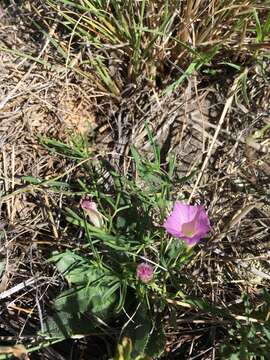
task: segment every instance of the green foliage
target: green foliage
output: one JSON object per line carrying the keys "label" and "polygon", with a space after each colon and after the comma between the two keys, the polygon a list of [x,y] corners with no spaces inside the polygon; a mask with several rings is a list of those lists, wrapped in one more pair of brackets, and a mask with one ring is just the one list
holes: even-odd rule
{"label": "green foliage", "polygon": [[[166,281],[170,281],[166,271],[166,265],[176,266],[172,259],[174,251],[164,243],[164,230],[153,223],[153,215],[159,223],[163,223],[170,196],[170,190],[173,185],[173,174],[175,163],[171,156],[167,173],[162,169],[160,161],[160,149],[154,142],[150,128],[147,127],[148,137],[153,150],[153,159],[142,156],[133,146],[132,151],[137,178],[123,177],[111,171],[114,189],[108,194],[99,179],[95,181],[95,169],[90,168],[91,186],[87,182],[87,175],[85,181],[79,180],[78,185],[85,194],[91,197],[98,204],[98,208],[104,218],[104,225],[100,227],[93,226],[82,209],[78,210],[65,207],[66,220],[72,225],[84,229],[85,238],[84,251],[73,250],[53,255],[50,261],[54,263],[58,270],[64,277],[70,288],[62,292],[54,301],[54,313],[45,321],[45,329],[42,335],[51,338],[59,338],[72,337],[85,334],[97,328],[109,326],[112,320],[118,318],[121,322],[124,314],[123,309],[131,315],[137,309],[134,318],[127,326],[123,326],[123,334],[132,340],[132,359],[141,356],[157,357],[162,353],[165,342],[163,330],[156,318],[148,295],[152,294],[159,297],[158,302],[160,309],[165,308],[161,303],[167,294]],[[136,266],[143,261],[145,252],[156,269],[155,281],[148,284],[140,283],[136,277]],[[183,244],[177,248],[177,265],[184,265],[192,255],[192,251],[187,252],[186,248]],[[65,146],[51,140],[50,144],[55,146],[65,154],[70,155]],[[86,323],[86,318],[90,316],[91,320]],[[159,282],[164,283],[160,288]]]}
{"label": "green foliage", "polygon": [[210,51],[200,54],[198,53],[194,60],[189,64],[187,68],[184,72],[180,77],[180,78],[173,82],[170,86],[165,89],[164,94],[168,95],[172,92],[184,82],[189,76],[193,74],[197,71],[204,65],[208,65],[209,63],[219,51],[219,46],[214,46]]}
{"label": "green foliage", "polygon": [[[99,172],[103,164],[102,158],[98,167],[89,166],[80,168],[85,176],[69,189],[89,197],[97,204],[98,210],[104,218],[104,225],[97,227],[92,225],[86,213],[77,206],[64,208],[64,212],[67,222],[71,228],[83,230],[84,238],[80,248],[53,255],[51,259],[70,287],[61,293],[54,301],[54,313],[44,321],[44,330],[41,335],[46,338],[57,339],[82,336],[92,332],[109,333],[111,325],[117,323],[121,335],[115,356],[117,360],[131,360],[159,358],[164,351],[165,341],[164,329],[161,320],[166,312],[175,313],[174,303],[192,309],[199,314],[209,316],[222,324],[223,321],[230,324],[228,336],[230,340],[220,349],[223,357],[233,359],[243,359],[254,356],[255,346],[259,349],[257,353],[264,357],[267,352],[270,330],[268,321],[260,321],[268,316],[261,311],[257,313],[252,310],[246,297],[244,314],[238,309],[237,314],[233,314],[226,307],[216,306],[208,300],[191,295],[194,284],[185,271],[194,257],[194,248],[187,248],[182,241],[168,241],[162,226],[171,202],[171,196],[176,180],[180,184],[187,182],[189,178],[176,179],[174,175],[175,161],[172,155],[168,161],[167,171],[161,166],[160,149],[154,141],[150,128],[146,125],[149,142],[153,152],[148,156],[140,153],[136,148],[132,146],[133,170],[132,175],[122,176],[114,171],[110,171],[110,187],[108,191]],[[146,259],[154,266],[154,279],[148,283],[141,283],[136,276],[136,267]],[[67,154],[66,146],[60,146],[59,150]],[[269,302],[265,293],[265,312]],[[253,321],[242,322],[251,316]]]}
{"label": "green foliage", "polygon": [[246,359],[249,360],[258,359],[266,360],[269,358],[270,348],[270,324],[269,317],[270,295],[266,290],[261,293],[263,299],[262,306],[258,309],[254,309],[246,293],[243,296],[243,300],[245,307],[245,314],[247,318],[245,323],[238,321],[236,321],[229,331],[229,339],[221,346],[221,354],[223,359],[238,360]]}
{"label": "green foliage", "polygon": [[[45,183],[42,179],[31,176],[23,176],[22,179],[25,182],[29,184],[36,185],[42,185]],[[56,181],[50,181],[50,187],[59,188],[69,188],[69,186],[66,182]]]}
{"label": "green foliage", "polygon": [[147,356],[151,358],[155,358],[160,356],[164,350],[165,342],[165,338],[162,327],[160,325],[158,326],[153,322],[152,317],[145,305],[141,304],[136,310],[136,313],[133,319],[124,330],[124,335],[131,339],[133,346],[132,354],[132,358],[137,358],[137,356]]}
{"label": "green foliage", "polygon": [[[90,46],[97,50],[103,49],[102,55],[93,53],[84,63],[90,64],[95,70],[98,79],[96,83],[99,88],[104,87],[117,97],[120,93],[121,85],[112,75],[112,72],[108,63],[107,51],[117,55],[122,62],[126,61],[127,66],[123,70],[130,81],[134,81],[141,71],[145,70],[147,78],[151,79],[156,70],[157,65],[156,63],[161,54],[156,47],[167,39],[172,30],[174,14],[179,3],[177,0],[172,7],[167,0],[162,5],[157,14],[155,14],[156,9],[155,4],[144,0],[140,2],[133,1],[125,2],[121,2],[113,0],[100,2],[89,0],[82,0],[79,5],[76,1],[59,0],[57,1],[47,0],[47,4],[54,10],[58,17],[58,21],[71,33],[74,38],[83,39]],[[58,42],[54,41],[55,47],[62,53],[63,49]],[[71,53],[69,55],[70,61],[72,61]],[[63,56],[67,59],[67,53]]]}
{"label": "green foliage", "polygon": [[88,153],[86,140],[81,137],[81,138],[76,137],[78,138],[73,137],[72,142],[73,143],[69,145],[62,142],[58,140],[48,138],[44,136],[40,137],[40,141],[43,146],[52,151],[58,154],[59,154],[75,159],[85,159],[89,157],[89,153]]}
{"label": "green foliage", "polygon": [[[63,338],[86,334],[95,329],[100,321],[104,322],[110,320],[114,315],[114,310],[117,304],[117,297],[116,292],[120,286],[118,278],[112,275],[105,269],[101,269],[94,263],[92,263],[85,258],[69,251],[51,257],[51,261],[55,263],[58,270],[65,278],[72,287],[57,297],[54,303],[54,314],[46,320],[45,331],[40,335],[55,338]],[[91,314],[92,320],[87,322],[84,315],[87,313]]]}
{"label": "green foliage", "polygon": [[260,17],[258,12],[257,9],[253,9],[253,16],[255,20],[255,22],[256,42],[259,43],[263,42],[269,35],[270,29],[270,12],[269,10],[265,19],[264,24],[261,23]]}
{"label": "green foliage", "polygon": [[[65,67],[91,79],[96,88],[118,99],[126,85],[131,83],[138,85],[142,80],[141,73],[148,84],[156,86],[158,79],[167,80],[161,82],[163,91],[167,94],[173,91],[178,87],[190,76],[198,72],[203,65],[208,66],[217,55],[227,54],[228,47],[233,53],[231,57],[232,62],[236,54],[249,52],[257,56],[263,48],[246,48],[241,46],[241,39],[251,35],[250,44],[254,39],[259,46],[268,39],[270,19],[269,13],[262,22],[264,7],[255,6],[247,6],[237,1],[229,2],[225,1],[209,4],[201,1],[192,3],[186,3],[178,0],[161,2],[156,0],[147,1],[89,0],[76,1],[72,0],[46,0],[45,4],[50,7],[47,17],[47,21],[53,19],[67,36],[68,46],[64,46],[57,36],[51,36],[35,22],[36,28],[44,34],[56,49],[65,62]],[[78,43],[81,44],[79,53],[82,58],[81,63],[77,66],[73,65],[78,63]],[[249,33],[245,34],[248,27]]]}

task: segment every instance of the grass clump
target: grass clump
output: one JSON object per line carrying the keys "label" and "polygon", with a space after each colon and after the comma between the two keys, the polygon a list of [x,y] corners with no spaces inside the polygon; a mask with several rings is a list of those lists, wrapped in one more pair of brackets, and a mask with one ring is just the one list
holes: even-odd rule
{"label": "grass clump", "polygon": [[[176,89],[191,74],[195,73],[203,66],[209,68],[210,73],[214,71],[213,66],[218,69],[225,62],[239,67],[248,66],[255,60],[267,56],[267,40],[269,36],[269,12],[267,2],[260,4],[251,4],[245,1],[195,1],[133,1],[123,2],[115,0],[105,1],[88,1],[47,0],[41,7],[43,16],[36,25],[46,36],[46,29],[56,26],[55,36],[47,36],[59,53],[65,60],[66,66],[92,79],[96,89],[117,98],[131,86],[135,88],[146,86],[162,89],[167,93]],[[61,41],[63,33],[65,41]]]}

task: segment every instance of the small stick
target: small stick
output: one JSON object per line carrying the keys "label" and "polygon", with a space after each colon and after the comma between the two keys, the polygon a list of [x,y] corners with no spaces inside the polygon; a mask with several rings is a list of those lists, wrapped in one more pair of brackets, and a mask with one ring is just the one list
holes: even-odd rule
{"label": "small stick", "polygon": [[211,156],[215,144],[218,136],[220,132],[227,113],[232,103],[236,89],[237,89],[238,81],[241,75],[235,79],[231,88],[230,94],[231,94],[227,100],[224,107],[217,127],[212,141],[201,169],[196,182],[194,186],[188,201],[189,204],[196,191],[201,180],[202,176]]}
{"label": "small stick", "polygon": [[0,300],[4,299],[12,295],[17,292],[18,292],[26,287],[31,285],[37,282],[38,280],[45,279],[44,277],[36,278],[37,277],[33,277],[25,281],[18,284],[10,289],[7,290],[0,293]]}

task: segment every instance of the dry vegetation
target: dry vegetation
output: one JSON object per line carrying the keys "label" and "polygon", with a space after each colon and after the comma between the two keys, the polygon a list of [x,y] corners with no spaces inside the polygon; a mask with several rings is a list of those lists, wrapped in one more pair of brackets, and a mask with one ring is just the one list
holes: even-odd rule
{"label": "dry vegetation", "polygon": [[[35,348],[39,343],[37,332],[42,328],[45,317],[50,314],[52,301],[66,286],[65,281],[47,260],[54,250],[62,251],[80,245],[81,233],[65,221],[61,211],[65,205],[78,207],[79,196],[69,194],[70,189],[57,191],[45,185],[29,183],[26,176],[44,180],[55,179],[71,184],[81,177],[81,171],[73,157],[66,157],[44,145],[40,136],[57,139],[70,144],[82,136],[87,139],[87,151],[108,161],[113,169],[125,175],[133,171],[130,155],[130,144],[134,145],[147,156],[151,157],[145,122],[151,125],[155,142],[161,146],[161,161],[165,166],[168,154],[175,153],[177,161],[176,177],[194,175],[174,189],[174,198],[180,194],[192,202],[199,201],[207,206],[213,227],[211,238],[198,246],[196,255],[186,269],[195,295],[230,310],[233,316],[240,321],[239,310],[244,301],[241,295],[246,292],[255,308],[262,305],[262,289],[269,289],[270,199],[270,155],[269,129],[270,119],[269,98],[270,64],[268,56],[255,61],[257,55],[269,52],[269,37],[255,44],[247,22],[245,33],[239,27],[239,33],[233,30],[232,23],[248,11],[250,4],[243,1],[225,21],[226,27],[211,26],[199,20],[204,17],[203,2],[199,1],[192,7],[186,7],[186,18],[193,19],[194,26],[177,29],[182,43],[192,38],[196,45],[196,50],[203,52],[205,47],[226,40],[216,56],[204,64],[172,91],[165,92],[187,68],[192,58],[188,49],[179,49],[180,44],[169,39],[153,48],[138,68],[127,65],[128,50],[116,35],[112,47],[97,48],[111,74],[112,81],[104,84],[92,64],[85,61],[93,49],[81,41],[75,30],[71,36],[50,16],[53,10],[40,1],[26,1],[22,6],[13,1],[0,4],[0,183],[1,205],[0,234],[1,243],[0,320],[1,341],[4,351],[16,354],[13,345],[20,344]],[[218,358],[216,349],[226,338],[224,328],[227,324],[194,307],[183,307],[175,301],[175,327],[169,319],[169,314],[165,315],[167,341],[165,358],[208,359]],[[67,340],[65,345],[46,346],[40,351],[29,355],[31,359],[90,359],[106,359],[104,347],[115,342],[113,334],[106,334],[106,340],[94,335],[76,340]],[[87,27],[82,9],[73,17],[75,29]],[[221,11],[215,1],[208,1],[207,14]],[[31,16],[49,33],[49,38],[30,23]],[[262,2],[258,7],[263,20],[267,15],[267,7]],[[69,59],[61,57],[59,46],[68,54]],[[142,39],[144,48],[149,41],[147,32]],[[240,71],[230,65],[233,61],[241,66]],[[256,45],[259,50],[255,57],[252,51]],[[64,4],[55,6],[65,12]],[[153,15],[152,21],[159,22],[159,17]],[[57,47],[50,40],[55,39]]]}

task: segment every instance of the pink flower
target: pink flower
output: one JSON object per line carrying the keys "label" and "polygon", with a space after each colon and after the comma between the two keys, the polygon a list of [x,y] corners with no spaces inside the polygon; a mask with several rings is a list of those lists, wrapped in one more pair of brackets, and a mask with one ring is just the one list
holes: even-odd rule
{"label": "pink flower", "polygon": [[82,199],[80,203],[80,205],[81,207],[89,218],[89,219],[93,225],[100,228],[101,227],[104,225],[103,215],[97,210],[97,204],[94,202],[88,199]]}
{"label": "pink flower", "polygon": [[150,264],[146,263],[142,263],[137,266],[137,276],[142,282],[147,283],[151,281],[153,277],[153,268]]}
{"label": "pink flower", "polygon": [[199,242],[211,229],[209,219],[203,206],[196,205],[192,205],[184,204],[178,201],[176,201],[174,205],[173,210],[171,214],[167,219],[164,224],[166,231],[173,236],[177,238],[181,238],[182,240],[186,241],[189,246],[192,246]]}

